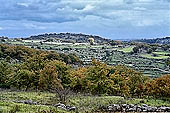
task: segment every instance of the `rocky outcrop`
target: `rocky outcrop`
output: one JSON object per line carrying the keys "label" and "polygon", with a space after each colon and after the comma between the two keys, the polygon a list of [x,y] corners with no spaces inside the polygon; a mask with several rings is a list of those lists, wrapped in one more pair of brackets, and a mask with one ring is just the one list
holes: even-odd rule
{"label": "rocky outcrop", "polygon": [[75,111],[76,109],[76,107],[72,106],[65,105],[61,103],[57,103],[59,104],[56,104],[53,106],[64,110],[71,111]]}
{"label": "rocky outcrop", "polygon": [[99,108],[99,109],[104,112],[170,112],[170,107],[163,106],[157,107],[147,106],[149,105],[144,104],[140,106],[139,105],[129,104],[111,104],[113,105],[103,106]]}
{"label": "rocky outcrop", "polygon": [[22,100],[20,101],[15,101],[16,103],[20,103],[32,105],[38,105],[38,103],[33,101],[34,100]]}

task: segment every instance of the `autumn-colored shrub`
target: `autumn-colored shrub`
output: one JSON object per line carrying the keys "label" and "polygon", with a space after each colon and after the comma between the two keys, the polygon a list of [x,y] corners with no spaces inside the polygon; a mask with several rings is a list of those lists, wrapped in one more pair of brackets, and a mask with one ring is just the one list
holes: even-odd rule
{"label": "autumn-colored shrub", "polygon": [[166,75],[165,75],[155,79],[146,84],[146,88],[148,93],[148,95],[150,95],[158,97],[170,97],[170,74]]}
{"label": "autumn-colored shrub", "polygon": [[118,95],[122,95],[126,96],[135,95],[141,94],[143,90],[143,86],[145,81],[145,77],[140,73],[135,71],[135,70],[128,68],[124,66],[118,65],[120,66],[109,66],[100,62],[99,62],[94,59],[92,61],[92,65],[87,67],[76,69],[78,70],[73,70],[71,73],[71,78],[72,82],[71,83],[71,87],[75,90],[84,91],[88,92],[87,91],[93,94],[101,94]]}
{"label": "autumn-colored shrub", "polygon": [[[12,46],[0,44],[0,57],[2,58],[0,62],[0,87],[15,87],[18,89],[26,90],[30,89],[37,90],[65,89],[70,89],[77,92],[84,92],[94,94],[105,94],[112,95],[131,96],[135,96],[152,95],[158,97],[170,97],[170,74],[154,79],[149,79],[133,69],[127,67],[122,65],[113,66],[109,66],[94,59],[92,59],[91,65],[82,68],[79,64],[81,62],[77,56],[73,54],[65,55],[67,54],[59,54],[55,52],[42,51],[24,47],[20,46]],[[76,64],[80,66],[79,68],[73,68],[70,64]],[[16,62],[13,61],[15,58]]]}
{"label": "autumn-colored shrub", "polygon": [[52,66],[48,64],[49,65],[46,65],[43,69],[43,71],[42,69],[40,73],[39,84],[39,88],[42,90],[48,90],[50,91],[51,89],[62,88],[63,88],[61,84],[61,82],[59,78],[58,77],[58,72],[56,71],[56,67],[54,66]]}

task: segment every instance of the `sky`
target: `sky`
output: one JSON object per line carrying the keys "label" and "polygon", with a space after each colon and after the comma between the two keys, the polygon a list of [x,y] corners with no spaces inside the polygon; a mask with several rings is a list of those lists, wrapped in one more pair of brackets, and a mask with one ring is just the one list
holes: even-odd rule
{"label": "sky", "polygon": [[41,34],[46,33],[56,33],[65,32],[80,33],[96,35],[112,39],[128,39],[151,38],[155,38],[159,37],[170,36],[170,0],[0,0],[0,36],[17,37],[27,37],[33,35]]}

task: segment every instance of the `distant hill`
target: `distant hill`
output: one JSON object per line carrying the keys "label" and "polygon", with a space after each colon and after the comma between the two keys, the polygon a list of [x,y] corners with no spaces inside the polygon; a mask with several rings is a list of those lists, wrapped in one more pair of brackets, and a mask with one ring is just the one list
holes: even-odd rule
{"label": "distant hill", "polygon": [[153,43],[162,44],[170,44],[170,35],[169,37],[161,38],[151,39],[147,39],[135,40],[135,41],[139,42],[143,42],[153,44]]}
{"label": "distant hill", "polygon": [[89,38],[94,38],[94,41],[97,43],[107,43],[111,41],[110,39],[106,39],[99,36],[89,35],[83,34],[79,33],[81,34],[69,33],[62,33],[56,34],[58,33],[53,33],[47,34],[48,33],[44,34],[43,34],[35,36],[31,36],[28,38],[25,39],[30,40],[49,40],[47,41],[52,40],[63,42],[78,43],[87,43]]}

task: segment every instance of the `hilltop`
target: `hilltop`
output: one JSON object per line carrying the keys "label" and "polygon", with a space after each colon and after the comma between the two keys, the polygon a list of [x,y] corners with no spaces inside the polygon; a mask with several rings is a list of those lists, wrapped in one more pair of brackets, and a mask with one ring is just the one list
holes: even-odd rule
{"label": "hilltop", "polygon": [[25,39],[28,40],[44,40],[51,41],[49,40],[54,41],[61,42],[65,43],[63,42],[72,43],[88,43],[88,39],[90,38],[94,38],[95,42],[98,43],[106,43],[112,40],[104,38],[103,38],[99,36],[91,35],[82,34],[80,33],[81,34],[69,33],[58,33],[60,34],[54,33],[47,33],[45,34],[37,35],[35,36],[31,36]]}
{"label": "hilltop", "polygon": [[170,36],[163,38],[147,39],[136,40],[134,41],[147,43],[153,44],[155,43],[158,44],[170,44]]}

